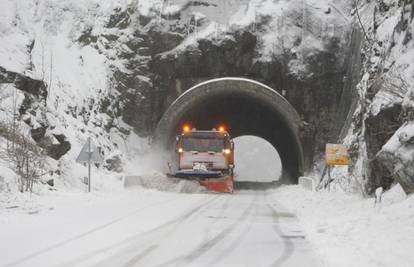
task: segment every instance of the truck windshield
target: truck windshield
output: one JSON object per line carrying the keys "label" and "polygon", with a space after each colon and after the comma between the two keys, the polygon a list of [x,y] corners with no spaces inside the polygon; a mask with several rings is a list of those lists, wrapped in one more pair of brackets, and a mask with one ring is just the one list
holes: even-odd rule
{"label": "truck windshield", "polygon": [[210,151],[215,152],[221,152],[224,148],[224,139],[222,138],[211,138],[191,137],[183,137],[182,142],[182,146],[185,152],[186,151],[191,151],[206,152]]}

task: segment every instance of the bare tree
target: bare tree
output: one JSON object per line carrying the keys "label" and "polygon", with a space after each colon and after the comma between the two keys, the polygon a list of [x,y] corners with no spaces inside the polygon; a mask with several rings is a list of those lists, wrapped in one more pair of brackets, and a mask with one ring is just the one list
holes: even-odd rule
{"label": "bare tree", "polygon": [[45,160],[46,156],[43,150],[32,141],[30,136],[23,134],[17,124],[13,124],[1,123],[0,126],[4,136],[7,140],[7,157],[15,172],[19,176],[18,185],[19,191],[22,192],[28,191],[32,192],[34,183],[38,181],[46,173],[45,169]]}
{"label": "bare tree", "polygon": [[[50,53],[50,66],[49,77],[48,92],[49,90],[48,95],[52,94],[51,93],[52,88],[53,68],[53,51],[51,48]],[[47,100],[46,103],[47,105]]]}
{"label": "bare tree", "polygon": [[360,0],[354,0],[355,9],[359,24],[363,32],[366,39],[370,44],[372,41],[369,37],[362,22],[359,11],[358,5]]}
{"label": "bare tree", "polygon": [[43,41],[40,39],[39,39],[41,47],[41,59],[42,59],[41,63],[42,81],[44,81],[45,77],[45,59],[44,61],[45,54],[45,50]]}
{"label": "bare tree", "polygon": [[35,144],[35,143],[29,135],[24,133],[20,126],[17,111],[18,109],[16,92],[14,93],[12,102],[11,119],[9,120],[0,121],[0,134],[7,140],[6,145],[5,158],[9,161],[12,168],[18,176],[18,187],[20,192],[28,191],[32,192],[34,183],[38,181],[45,173],[45,162],[46,156],[43,150]]}

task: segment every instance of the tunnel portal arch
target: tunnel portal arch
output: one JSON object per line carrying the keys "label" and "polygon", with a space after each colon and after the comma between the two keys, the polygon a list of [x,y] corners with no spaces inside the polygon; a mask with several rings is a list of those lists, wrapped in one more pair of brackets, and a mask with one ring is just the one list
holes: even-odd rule
{"label": "tunnel portal arch", "polygon": [[157,126],[155,137],[156,143],[167,149],[172,147],[175,137],[180,131],[183,124],[187,123],[198,129],[211,129],[223,124],[227,127],[233,138],[244,135],[251,135],[260,137],[271,143],[277,150],[281,158],[283,171],[282,177],[287,182],[297,183],[298,177],[304,174],[304,157],[300,134],[302,127],[302,122],[298,114],[291,104],[281,95],[271,88],[263,84],[249,79],[239,78],[220,78],[203,82],[189,89],[178,97],[169,107],[163,115]]}

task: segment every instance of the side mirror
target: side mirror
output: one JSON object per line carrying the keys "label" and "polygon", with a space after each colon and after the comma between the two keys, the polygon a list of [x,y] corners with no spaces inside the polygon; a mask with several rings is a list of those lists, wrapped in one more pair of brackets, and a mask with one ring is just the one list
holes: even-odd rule
{"label": "side mirror", "polygon": [[179,146],[180,137],[177,135],[175,139],[176,140],[175,143],[174,148],[175,146],[175,150],[177,153]]}

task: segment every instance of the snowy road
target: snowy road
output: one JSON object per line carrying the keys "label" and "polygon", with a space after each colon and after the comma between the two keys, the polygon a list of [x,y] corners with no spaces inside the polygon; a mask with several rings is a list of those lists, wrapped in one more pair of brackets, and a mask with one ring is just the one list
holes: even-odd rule
{"label": "snowy road", "polygon": [[[106,211],[114,214],[112,218],[103,217],[102,223],[94,226],[85,222],[85,231],[78,231],[83,227],[67,227],[67,238],[44,234],[43,242],[38,242],[42,246],[23,247],[18,256],[11,254],[0,260],[0,266],[208,266],[320,266],[318,261],[299,226],[294,215],[276,203],[264,191],[241,191],[232,195],[204,194],[178,194],[151,192],[145,198],[141,198],[135,209],[131,209],[132,197],[114,199],[109,203],[99,203],[82,207],[82,211],[66,211],[67,216],[79,212],[84,215],[74,214],[80,221],[78,225],[83,225],[82,220],[88,221],[87,215],[106,206]],[[8,247],[0,242],[0,249],[7,254]],[[65,231],[65,225],[59,225],[61,231]],[[30,232],[37,231],[35,226]]]}

